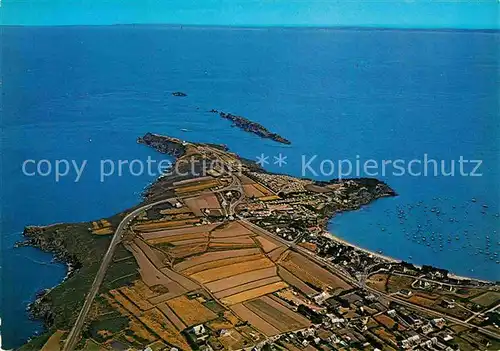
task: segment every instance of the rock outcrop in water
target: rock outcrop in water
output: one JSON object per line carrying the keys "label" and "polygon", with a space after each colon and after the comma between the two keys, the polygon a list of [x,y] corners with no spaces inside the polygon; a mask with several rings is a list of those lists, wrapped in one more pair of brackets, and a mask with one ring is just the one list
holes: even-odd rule
{"label": "rock outcrop in water", "polygon": [[255,134],[261,137],[273,140],[277,142],[289,145],[291,142],[287,139],[283,137],[276,133],[271,132],[264,127],[260,124],[247,119],[241,116],[234,115],[230,113],[220,112],[217,110],[213,109],[209,112],[218,113],[222,118],[227,119],[233,122],[233,125],[247,132]]}
{"label": "rock outcrop in water", "polygon": [[178,91],[179,92],[173,92],[172,95],[176,97],[186,97],[187,95],[186,93]]}

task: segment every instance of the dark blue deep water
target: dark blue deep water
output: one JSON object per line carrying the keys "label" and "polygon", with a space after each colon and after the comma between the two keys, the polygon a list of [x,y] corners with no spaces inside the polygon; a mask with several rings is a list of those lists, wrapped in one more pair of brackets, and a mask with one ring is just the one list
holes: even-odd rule
{"label": "dark blue deep water", "polygon": [[[243,156],[254,159],[262,153],[272,157],[281,153],[288,157],[285,166],[267,165],[268,170],[301,175],[301,156],[323,159],[384,160],[432,158],[449,162],[461,158],[483,160],[480,177],[380,176],[400,194],[396,198],[380,200],[358,211],[337,216],[329,227],[335,234],[358,245],[419,264],[434,264],[458,274],[498,281],[500,165],[498,86],[499,80],[498,33],[460,32],[290,29],[242,29],[112,26],[108,27],[2,27],[2,191],[1,195],[2,275],[2,327],[3,349],[20,345],[42,326],[27,319],[25,309],[38,290],[56,285],[65,275],[65,266],[52,262],[52,257],[31,248],[13,248],[25,225],[85,221],[110,215],[138,203],[141,190],[153,179],[147,175],[136,177],[126,173],[99,182],[99,160],[162,158],[153,151],[135,142],[136,138],[148,131],[199,141],[224,143]],[[88,163],[79,182],[74,183],[74,172],[57,183],[53,177],[26,177],[20,167],[26,159],[68,159]],[[231,128],[228,122],[206,112],[212,108],[239,114],[259,122],[293,141],[289,147]],[[171,97],[171,91],[186,91],[188,98]],[[316,177],[317,179],[333,178],[336,174]]]}

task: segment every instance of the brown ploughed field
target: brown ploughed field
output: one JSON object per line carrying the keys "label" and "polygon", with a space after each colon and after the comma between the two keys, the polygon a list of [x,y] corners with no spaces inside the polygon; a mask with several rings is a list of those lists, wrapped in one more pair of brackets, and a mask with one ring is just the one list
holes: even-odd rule
{"label": "brown ploughed field", "polygon": [[237,286],[250,282],[268,278],[276,275],[276,266],[267,268],[256,270],[250,272],[244,273],[215,281],[205,284],[208,289],[213,292],[217,292]]}
{"label": "brown ploughed field", "polygon": [[184,295],[170,300],[166,302],[167,304],[175,313],[188,327],[194,325],[200,324],[218,318],[216,314],[204,306],[198,301],[195,299],[190,299]]}
{"label": "brown ploughed field", "polygon": [[231,306],[231,308],[236,314],[240,319],[249,323],[258,330],[264,334],[269,337],[274,336],[280,334],[280,330],[275,327],[260,317],[245,306],[242,303]]}
{"label": "brown ploughed field", "polygon": [[263,268],[274,267],[274,263],[267,258],[263,258],[258,260],[247,262],[242,262],[222,267],[215,268],[193,274],[191,277],[196,280],[202,283],[206,283],[243,273]]}
{"label": "brown ploughed field", "polygon": [[180,271],[205,263],[218,260],[231,258],[236,257],[252,256],[253,255],[260,254],[260,250],[257,248],[251,248],[253,249],[230,250],[224,251],[210,252],[202,254],[201,255],[188,258],[174,266],[174,270]]}
{"label": "brown ploughed field", "polygon": [[228,305],[231,305],[243,302],[261,296],[272,293],[285,288],[289,286],[284,282],[280,281],[278,282],[272,283],[265,286],[260,287],[252,289],[226,297],[221,299],[221,303],[222,302]]}

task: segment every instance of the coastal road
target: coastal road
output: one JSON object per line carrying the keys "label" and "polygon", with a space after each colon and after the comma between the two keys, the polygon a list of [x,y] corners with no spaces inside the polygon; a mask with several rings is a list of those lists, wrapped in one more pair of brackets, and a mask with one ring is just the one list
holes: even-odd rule
{"label": "coastal road", "polygon": [[[352,285],[366,290],[376,295],[381,295],[387,300],[397,303],[401,305],[427,314],[446,319],[454,323],[471,328],[475,328],[484,334],[500,340],[500,335],[488,329],[468,323],[470,320],[464,321],[459,319],[434,310],[419,306],[391,295],[362,284],[351,276],[343,272],[339,271],[339,269],[329,262],[320,258],[312,253],[301,247],[289,242],[274,234],[240,217],[239,217],[242,222],[255,229],[276,239],[286,246],[299,252],[321,266],[328,268],[331,271],[339,276]],[[488,311],[494,311],[499,305],[497,305]]]}
{"label": "coastal road", "polygon": [[[104,279],[107,270],[111,261],[117,245],[119,244],[126,229],[131,222],[143,211],[160,204],[193,196],[192,194],[185,196],[168,198],[144,205],[130,212],[119,224],[113,236],[110,244],[102,260],[101,264],[92,284],[90,290],[86,296],[84,304],[64,344],[62,351],[72,351],[79,339],[81,329],[89,312],[94,299]],[[226,191],[234,187],[234,183],[218,191]],[[233,183],[235,178],[234,176]]]}
{"label": "coastal road", "polygon": [[468,322],[472,320],[476,317],[479,317],[483,315],[493,311],[500,307],[500,303],[485,311],[481,312],[477,312],[475,313],[470,317],[466,320],[464,321],[467,322]]}
{"label": "coastal road", "polygon": [[[328,261],[293,243],[288,242],[279,236],[264,229],[248,221],[240,216],[236,215],[243,223],[277,240],[287,247],[292,248],[296,251],[299,252],[321,266],[331,271],[335,274],[339,276],[347,282],[354,286],[384,297],[386,299],[417,311],[444,318],[454,323],[471,328],[475,328],[484,334],[499,340],[500,336],[490,330],[468,323],[470,320],[464,321],[459,319],[409,302],[391,295],[387,293],[381,292],[373,288],[366,286],[365,282],[368,272],[363,272],[361,282],[356,279],[346,272]],[[234,181],[236,181],[238,190],[242,190],[242,195],[239,202],[244,199],[241,183],[238,178],[233,175],[233,182],[230,187],[234,189]],[[233,171],[231,166],[227,165],[231,173]],[[233,208],[229,207],[232,213],[235,206]],[[218,151],[212,150],[217,155]],[[494,310],[497,306],[496,306],[490,310]]]}
{"label": "coastal road", "polygon": [[117,245],[119,244],[126,229],[133,219],[143,211],[162,203],[168,202],[178,198],[171,198],[162,200],[147,204],[134,210],[125,217],[118,226],[111,240],[111,242],[101,262],[101,264],[89,291],[86,296],[84,304],[64,344],[62,351],[72,351],[79,339],[79,336],[87,315],[89,312],[94,299],[97,294],[105,276],[108,267],[111,261]]}
{"label": "coastal road", "polygon": [[[154,206],[174,200],[192,196],[193,194],[187,196],[170,198],[156,201],[137,208],[124,217],[118,226],[113,236],[89,291],[85,299],[84,304],[76,320],[74,325],[67,338],[63,347],[62,351],[72,351],[77,343],[84,323],[94,300],[102,283],[117,246],[120,242],[127,227],[142,211],[149,209]],[[489,330],[458,319],[411,303],[364,285],[343,270],[324,259],[293,243],[291,243],[276,235],[250,222],[239,216],[237,216],[243,223],[277,240],[286,246],[292,248],[296,251],[304,255],[321,266],[328,269],[352,285],[366,290],[378,295],[382,295],[388,300],[418,311],[444,318],[454,323],[476,329],[489,336],[500,339],[499,335]],[[237,190],[241,193],[240,198],[234,203],[229,205],[229,214],[232,215],[237,204],[244,200],[245,196],[239,179],[233,174],[233,170],[231,166],[226,164],[233,178],[231,184],[217,191]],[[218,151],[212,152],[218,156]]]}

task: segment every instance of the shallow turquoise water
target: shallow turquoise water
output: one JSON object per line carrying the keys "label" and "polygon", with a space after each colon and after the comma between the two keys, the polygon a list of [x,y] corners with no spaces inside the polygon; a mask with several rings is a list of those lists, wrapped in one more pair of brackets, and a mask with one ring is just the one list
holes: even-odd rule
{"label": "shallow turquoise water", "polygon": [[[339,215],[329,224],[332,232],[356,244],[420,264],[433,264],[463,275],[498,280],[499,210],[499,112],[497,98],[499,33],[326,30],[300,29],[256,29],[250,30],[119,26],[115,27],[4,28],[2,36],[3,63],[2,152],[2,337],[5,349],[21,344],[41,326],[28,320],[24,309],[39,289],[56,285],[65,274],[64,266],[51,263],[51,256],[30,248],[12,249],[25,225],[88,220],[110,215],[138,203],[142,189],[154,178],[146,176],[134,177],[127,173],[99,181],[99,161],[104,160],[163,158],[134,140],[148,131],[199,141],[224,143],[242,156],[253,159],[260,154],[288,156],[284,167],[270,163],[267,169],[301,176],[301,157],[323,159],[367,159],[386,160],[422,158],[425,153],[435,159],[483,159],[482,177],[383,177],[400,195],[396,198],[380,200],[358,211]],[[63,159],[89,162],[79,183],[74,182],[74,173],[58,182],[52,177],[25,177],[20,170],[25,159]],[[207,110],[214,108],[243,115],[292,140],[292,146],[284,146],[240,131]],[[186,91],[187,98],[172,98],[171,91]]]}

